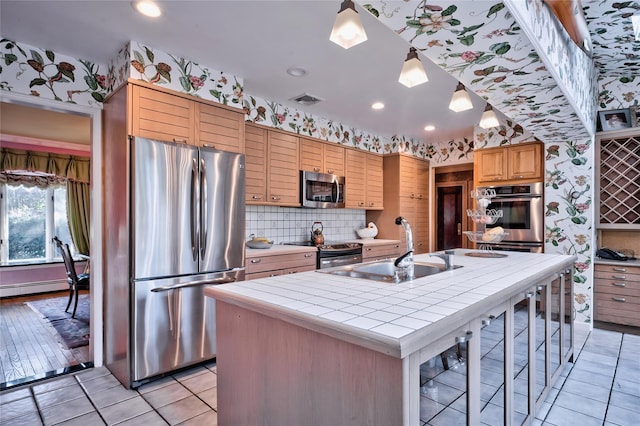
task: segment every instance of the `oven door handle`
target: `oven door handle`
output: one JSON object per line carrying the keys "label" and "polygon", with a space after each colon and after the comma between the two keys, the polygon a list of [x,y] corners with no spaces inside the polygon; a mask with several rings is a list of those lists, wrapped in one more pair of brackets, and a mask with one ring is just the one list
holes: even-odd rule
{"label": "oven door handle", "polygon": [[493,204],[497,202],[509,202],[530,201],[534,199],[541,199],[542,197],[543,196],[533,195],[527,196],[519,195],[521,196],[513,197],[514,198],[502,196],[503,197],[495,197],[491,200],[491,204]]}

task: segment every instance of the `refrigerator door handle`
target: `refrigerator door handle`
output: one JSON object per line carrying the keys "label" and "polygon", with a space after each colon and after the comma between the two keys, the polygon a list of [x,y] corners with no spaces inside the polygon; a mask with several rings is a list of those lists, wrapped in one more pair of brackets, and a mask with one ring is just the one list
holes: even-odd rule
{"label": "refrigerator door handle", "polygon": [[205,256],[208,229],[206,225],[208,222],[208,212],[207,181],[207,176],[206,167],[204,159],[200,159],[200,194],[201,201],[200,205],[201,210],[200,215],[200,256],[203,260]]}
{"label": "refrigerator door handle", "polygon": [[199,191],[198,178],[198,167],[196,159],[192,159],[192,166],[191,187],[190,198],[191,207],[190,216],[190,223],[191,245],[192,257],[195,262],[197,260],[199,243],[198,236],[199,232],[198,225],[198,221],[196,215],[198,214],[197,207],[197,196]]}
{"label": "refrigerator door handle", "polygon": [[235,282],[235,279],[229,278],[218,278],[220,279],[198,281],[172,286],[168,286],[156,287],[150,290],[152,292],[162,292],[191,287],[196,287],[206,285],[215,285],[226,284]]}

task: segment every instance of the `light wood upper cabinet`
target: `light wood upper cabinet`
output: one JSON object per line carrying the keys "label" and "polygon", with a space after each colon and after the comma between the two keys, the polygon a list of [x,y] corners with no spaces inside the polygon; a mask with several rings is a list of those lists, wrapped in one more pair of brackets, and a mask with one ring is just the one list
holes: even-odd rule
{"label": "light wood upper cabinet", "polygon": [[384,211],[367,211],[367,222],[372,221],[376,223],[379,231],[377,238],[399,240],[401,241],[400,253],[405,253],[407,249],[406,234],[403,227],[395,224],[395,219],[399,216],[404,217],[411,225],[415,254],[429,252],[429,162],[404,154],[384,155]]}
{"label": "light wood upper cabinet", "polygon": [[266,177],[267,171],[267,130],[263,128],[246,123],[245,132],[245,166],[246,170],[245,174],[246,186],[245,197],[247,204],[266,204],[267,196],[267,181]]}
{"label": "light wood upper cabinet", "polygon": [[346,149],[345,180],[345,206],[349,208],[364,209],[371,210],[383,208],[383,184],[384,180],[383,169],[383,157],[379,155],[366,152],[361,150],[351,149]]}
{"label": "light wood upper cabinet", "polygon": [[365,209],[366,205],[366,154],[364,151],[349,149],[345,152],[346,164],[345,187],[345,208]]}
{"label": "light wood upper cabinet", "polygon": [[527,143],[503,147],[483,149],[474,151],[474,179],[477,184],[495,183],[520,182],[527,181],[531,182],[541,180],[543,168],[542,144],[538,143]]}
{"label": "light wood upper cabinet", "polygon": [[368,210],[377,209],[382,209],[384,204],[383,197],[383,156],[369,153],[365,153],[366,163],[366,207]]}
{"label": "light wood upper cabinet", "polygon": [[195,144],[194,122],[195,118],[195,106],[193,101],[159,91],[139,86],[133,84],[131,94],[131,116],[129,133],[134,136],[160,140]]}
{"label": "light wood upper cabinet", "polygon": [[332,174],[340,176],[344,176],[345,172],[345,147],[334,143],[326,143],[302,137],[300,139],[300,170],[311,171],[315,172]]}
{"label": "light wood upper cabinet", "polygon": [[267,192],[268,198],[267,203],[282,206],[300,206],[299,192],[300,192],[299,181],[300,177],[298,168],[299,162],[299,141],[297,136],[280,132],[268,130]]}
{"label": "light wood upper cabinet", "polygon": [[233,111],[201,103],[195,103],[196,115],[196,122],[197,145],[233,152],[244,153],[244,113]]}

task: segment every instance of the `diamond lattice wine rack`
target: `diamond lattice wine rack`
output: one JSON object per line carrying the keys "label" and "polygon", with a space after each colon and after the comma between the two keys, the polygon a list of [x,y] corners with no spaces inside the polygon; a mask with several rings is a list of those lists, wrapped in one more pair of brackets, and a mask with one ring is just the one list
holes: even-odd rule
{"label": "diamond lattice wine rack", "polygon": [[633,136],[600,138],[599,181],[599,227],[604,228],[610,227],[615,228],[631,228],[640,227],[640,135]]}

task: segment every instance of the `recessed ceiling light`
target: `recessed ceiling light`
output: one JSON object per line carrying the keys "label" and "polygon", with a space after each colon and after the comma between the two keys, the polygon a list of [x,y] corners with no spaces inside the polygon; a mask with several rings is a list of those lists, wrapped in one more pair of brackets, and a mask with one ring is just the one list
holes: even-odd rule
{"label": "recessed ceiling light", "polygon": [[379,110],[384,108],[384,104],[381,102],[376,102],[371,105],[371,108],[375,110]]}
{"label": "recessed ceiling light", "polygon": [[304,76],[308,73],[307,72],[304,68],[298,67],[291,67],[286,70],[286,72],[290,75],[296,77],[300,77]]}
{"label": "recessed ceiling light", "polygon": [[424,128],[425,131],[431,131],[435,130],[435,126],[433,125],[426,125]]}
{"label": "recessed ceiling light", "polygon": [[158,5],[154,2],[150,0],[140,0],[133,3],[136,10],[143,15],[149,17],[153,17],[153,18],[161,16],[161,11]]}

